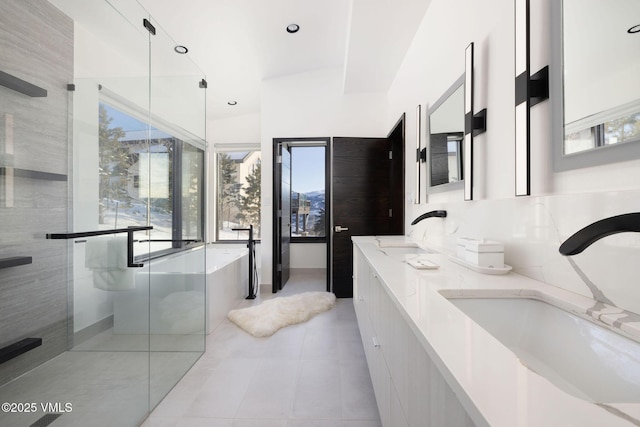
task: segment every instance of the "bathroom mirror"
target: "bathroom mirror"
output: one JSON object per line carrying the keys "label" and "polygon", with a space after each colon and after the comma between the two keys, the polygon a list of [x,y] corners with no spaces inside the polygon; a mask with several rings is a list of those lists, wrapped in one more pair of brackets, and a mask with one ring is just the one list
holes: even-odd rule
{"label": "bathroom mirror", "polygon": [[551,87],[552,93],[555,143],[554,164],[556,170],[565,170],[626,160],[640,157],[640,54],[640,2],[636,0],[564,0],[552,3],[553,35],[554,56]]}
{"label": "bathroom mirror", "polygon": [[420,204],[422,200],[421,196],[422,190],[421,168],[422,158],[422,106],[419,104],[416,108],[416,194],[414,204]]}
{"label": "bathroom mirror", "polygon": [[429,192],[436,192],[462,188],[463,182],[463,162],[464,112],[464,74],[448,89],[443,96],[430,107],[428,112],[429,130],[429,175]]}

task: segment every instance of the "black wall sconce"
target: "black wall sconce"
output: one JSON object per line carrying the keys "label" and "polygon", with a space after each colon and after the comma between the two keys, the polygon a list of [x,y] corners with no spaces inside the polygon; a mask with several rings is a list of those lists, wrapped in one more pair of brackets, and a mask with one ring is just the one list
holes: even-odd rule
{"label": "black wall sconce", "polygon": [[486,108],[475,114],[474,111],[474,43],[470,43],[465,50],[465,75],[464,98],[465,129],[464,134],[463,176],[464,182],[464,200],[468,201],[473,199],[473,138],[478,135],[486,131]]}
{"label": "black wall sconce", "polygon": [[515,7],[515,148],[515,190],[516,196],[527,196],[531,194],[530,181],[530,108],[535,105],[549,98],[549,72],[548,65],[533,75],[530,74],[530,9],[529,0],[515,0]]}

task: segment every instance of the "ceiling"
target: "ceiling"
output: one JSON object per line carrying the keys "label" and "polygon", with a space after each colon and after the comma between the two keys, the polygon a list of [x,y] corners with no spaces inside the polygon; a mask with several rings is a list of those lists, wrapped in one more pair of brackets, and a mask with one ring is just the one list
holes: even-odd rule
{"label": "ceiling", "polygon": [[[181,0],[137,0],[177,44],[186,46],[189,50],[188,55],[204,73],[208,82],[207,99],[207,120],[214,120],[218,118],[259,112],[261,80],[326,68],[343,68],[345,93],[387,91],[425,13],[431,0]],[[86,0],[49,0],[75,19],[91,20],[89,7]],[[286,33],[286,26],[292,23],[298,24],[301,30],[294,34]],[[122,4],[132,3],[131,0],[96,0]],[[74,10],[83,8],[83,14],[73,14]],[[238,102],[234,107],[227,104],[231,100]]]}

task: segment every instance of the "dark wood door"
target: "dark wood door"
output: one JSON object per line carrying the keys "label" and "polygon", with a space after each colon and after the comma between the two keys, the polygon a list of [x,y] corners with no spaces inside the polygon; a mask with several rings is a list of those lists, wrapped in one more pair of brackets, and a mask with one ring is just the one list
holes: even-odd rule
{"label": "dark wood door", "polygon": [[332,178],[333,186],[332,275],[332,289],[337,297],[349,298],[353,296],[352,275],[352,264],[353,260],[351,236],[366,235],[381,235],[390,233],[390,182],[391,172],[390,147],[388,138],[333,138],[332,150],[333,160]]}
{"label": "dark wood door", "polygon": [[289,279],[290,273],[290,252],[291,230],[291,155],[288,147],[282,143],[276,142],[274,146],[274,203],[275,207],[274,214],[273,271],[272,278],[272,291],[274,293],[283,288]]}
{"label": "dark wood door", "polygon": [[403,113],[386,138],[333,138],[332,149],[333,168],[332,173],[333,194],[332,199],[332,225],[329,254],[331,261],[329,262],[332,288],[337,297],[349,298],[353,296],[353,256],[351,236],[368,235],[404,235],[404,175],[405,117]]}

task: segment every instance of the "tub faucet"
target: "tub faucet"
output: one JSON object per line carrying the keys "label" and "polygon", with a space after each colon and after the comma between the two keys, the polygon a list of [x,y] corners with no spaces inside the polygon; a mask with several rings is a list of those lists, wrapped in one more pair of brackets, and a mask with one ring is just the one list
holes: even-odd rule
{"label": "tub faucet", "polygon": [[562,255],[568,256],[580,253],[593,243],[602,238],[614,234],[624,232],[640,232],[640,212],[635,213],[631,213],[614,216],[601,220],[595,222],[583,228],[575,233],[561,244],[559,251]]}
{"label": "tub faucet", "polygon": [[423,220],[427,218],[434,217],[439,217],[443,218],[447,216],[447,211],[445,210],[434,210],[421,215],[412,221],[411,225],[414,225]]}

